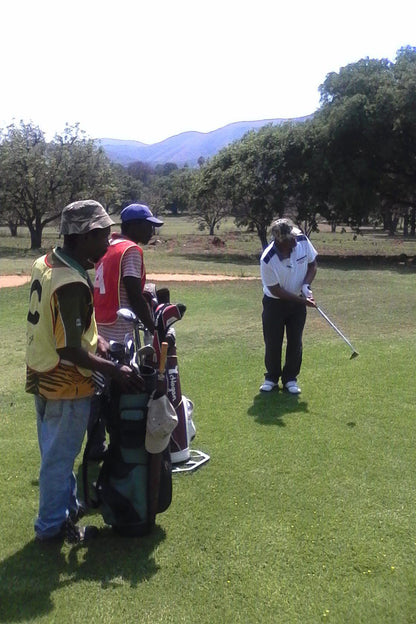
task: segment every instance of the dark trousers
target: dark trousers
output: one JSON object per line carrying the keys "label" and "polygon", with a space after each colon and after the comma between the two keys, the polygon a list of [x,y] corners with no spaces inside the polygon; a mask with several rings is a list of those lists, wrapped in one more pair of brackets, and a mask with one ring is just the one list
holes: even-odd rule
{"label": "dark trousers", "polygon": [[[277,383],[281,376],[283,385],[290,381],[296,381],[302,362],[302,338],[306,317],[306,306],[298,303],[268,297],[264,295],[262,319],[265,348],[265,363],[266,371],[265,378]],[[285,331],[287,343],[286,347],[285,362],[282,371],[282,350]]]}

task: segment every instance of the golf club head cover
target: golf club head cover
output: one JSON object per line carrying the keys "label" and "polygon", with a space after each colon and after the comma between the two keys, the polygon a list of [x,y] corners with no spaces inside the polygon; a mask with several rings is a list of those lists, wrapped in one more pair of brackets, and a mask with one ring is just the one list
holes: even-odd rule
{"label": "golf club head cover", "polygon": [[165,287],[156,290],[156,294],[157,300],[159,304],[166,304],[170,303],[170,292],[169,288]]}
{"label": "golf club head cover", "polygon": [[156,309],[155,314],[155,330],[153,338],[153,346],[156,352],[158,363],[159,361],[161,343],[169,338],[169,343],[173,342],[173,346],[175,343],[175,335],[172,325],[177,321],[181,319],[186,310],[186,306],[183,304],[159,304]]}
{"label": "golf club head cover", "polygon": [[176,304],[159,304],[155,311],[155,325],[156,329],[159,333],[159,338],[164,339],[166,331],[172,324],[182,318],[186,310],[186,306],[180,303]]}
{"label": "golf club head cover", "polygon": [[151,317],[154,318],[154,312],[157,305],[157,299],[153,296],[151,292],[147,290],[143,290],[143,296],[147,304]]}

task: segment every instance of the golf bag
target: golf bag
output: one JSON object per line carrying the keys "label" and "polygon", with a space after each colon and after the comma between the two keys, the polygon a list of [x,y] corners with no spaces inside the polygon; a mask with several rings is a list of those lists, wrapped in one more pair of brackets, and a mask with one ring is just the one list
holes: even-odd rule
{"label": "golf bag", "polygon": [[85,500],[88,506],[99,508],[105,522],[113,528],[118,534],[126,536],[142,536],[148,534],[154,526],[156,514],[164,511],[170,506],[172,499],[172,469],[170,457],[169,446],[160,454],[152,455],[146,451],[145,442],[147,416],[149,399],[156,386],[156,370],[145,365],[140,372],[146,383],[146,391],[138,394],[122,394],[116,384],[111,383],[108,389],[101,394],[102,410],[109,436],[109,444],[99,471],[97,479],[93,486],[93,494],[90,496],[88,441],[85,449],[83,459],[83,480]]}
{"label": "golf bag", "polygon": [[190,457],[190,444],[195,436],[196,431],[193,420],[193,403],[186,396],[182,395],[176,345],[176,335],[172,324],[181,319],[186,310],[184,304],[170,304],[169,299],[169,289],[163,289],[157,292],[157,304],[154,311],[155,321],[155,332],[153,338],[153,346],[158,357],[160,353],[160,344],[165,341],[169,344],[167,358],[166,373],[167,395],[178,416],[178,424],[172,434],[170,444],[171,459],[172,465],[188,461]]}

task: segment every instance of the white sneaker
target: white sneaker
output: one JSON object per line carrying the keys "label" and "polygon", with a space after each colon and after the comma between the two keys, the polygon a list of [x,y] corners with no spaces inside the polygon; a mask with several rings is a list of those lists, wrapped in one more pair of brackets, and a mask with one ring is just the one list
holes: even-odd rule
{"label": "white sneaker", "polygon": [[301,392],[301,390],[297,384],[297,382],[295,381],[289,381],[285,384],[285,388],[289,393],[294,394],[300,394]]}
{"label": "white sneaker", "polygon": [[273,390],[278,384],[270,380],[265,380],[261,386],[260,386],[259,390],[265,392],[269,392]]}

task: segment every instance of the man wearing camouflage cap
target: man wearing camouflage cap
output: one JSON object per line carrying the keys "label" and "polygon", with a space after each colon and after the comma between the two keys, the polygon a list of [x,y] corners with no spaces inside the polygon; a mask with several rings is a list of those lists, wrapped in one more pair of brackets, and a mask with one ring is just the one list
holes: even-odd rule
{"label": "man wearing camouflage cap", "polygon": [[60,231],[64,238],[63,248],[57,247],[35,261],[32,268],[29,310],[27,318],[27,339],[26,362],[27,366],[26,391],[34,394],[41,461],[39,480],[39,512],[35,524],[36,540],[41,543],[60,542],[65,539],[71,543],[77,543],[94,537],[98,530],[94,527],[80,527],[75,524],[81,514],[77,493],[76,480],[73,470],[75,458],[80,452],[88,421],[91,397],[94,392],[91,371],[97,371],[114,379],[127,391],[133,392],[143,387],[143,381],[127,366],[117,368],[113,362],[100,356],[105,355],[108,344],[98,336],[93,305],[93,289],[88,272],[107,250],[110,227],[113,222],[101,204],[93,200],[84,200],[71,203],[62,210]]}
{"label": "man wearing camouflage cap", "polygon": [[[297,377],[300,371],[302,360],[302,338],[306,317],[306,306],[316,306],[310,286],[317,272],[317,252],[306,236],[288,219],[281,218],[273,222],[271,228],[273,239],[261,256],[260,265],[263,288],[263,311],[262,318],[265,347],[265,379],[259,389],[263,392],[269,392],[278,386],[279,379],[281,378],[283,389],[291,394],[298,395],[301,391],[297,383]],[[285,331],[287,343],[284,365],[282,369],[282,347]]]}

